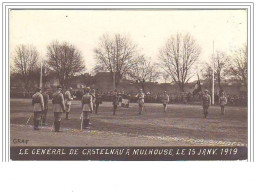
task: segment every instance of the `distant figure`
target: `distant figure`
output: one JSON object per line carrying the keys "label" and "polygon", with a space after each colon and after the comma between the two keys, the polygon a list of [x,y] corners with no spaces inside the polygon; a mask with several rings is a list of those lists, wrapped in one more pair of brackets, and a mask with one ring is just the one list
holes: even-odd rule
{"label": "distant figure", "polygon": [[81,120],[82,125],[82,129],[85,130],[89,130],[90,118],[89,114],[92,113],[93,109],[93,98],[91,94],[90,93],[90,88],[87,87],[85,90],[85,94],[82,97],[81,104],[82,102],[82,122]]}
{"label": "distant figure", "polygon": [[46,119],[48,111],[48,105],[49,99],[48,90],[46,87],[45,89],[42,95],[43,95],[44,105],[44,109],[42,115],[42,125],[45,126],[46,124]]}
{"label": "distant figure", "polygon": [[113,115],[116,115],[117,106],[119,105],[119,97],[116,89],[115,88],[113,95]]}
{"label": "distant figure", "polygon": [[66,120],[70,119],[69,118],[69,113],[71,109],[71,103],[73,99],[71,94],[72,90],[72,87],[70,87],[65,93],[65,99],[66,113]]}
{"label": "distant figure", "polygon": [[225,111],[225,106],[227,103],[227,98],[225,96],[224,92],[221,92],[221,94],[219,98],[219,102],[221,109],[221,114],[224,115]]}
{"label": "distant figure", "polygon": [[164,112],[168,111],[167,110],[167,106],[169,102],[169,96],[165,90],[162,98],[164,98],[162,100],[164,108]]}
{"label": "distant figure", "polygon": [[62,113],[65,112],[65,108],[64,97],[61,91],[62,90],[61,86],[57,86],[57,90],[56,91],[53,95],[52,102],[53,106],[54,118],[54,130],[55,132],[59,132],[60,131],[61,119]]}
{"label": "distant figure", "polygon": [[101,103],[102,105],[102,97],[98,89],[95,94],[95,114],[98,114],[99,106]]}
{"label": "distant figure", "polygon": [[43,95],[41,94],[41,90],[42,89],[38,88],[37,87],[36,92],[32,97],[32,103],[34,114],[34,130],[39,130],[39,125],[42,113],[44,110],[44,104]]}
{"label": "distant figure", "polygon": [[138,98],[139,112],[140,116],[142,114],[144,106],[144,102],[145,94],[144,94],[142,89],[140,89],[138,94],[135,96]]}
{"label": "distant figure", "polygon": [[207,118],[208,114],[208,109],[211,104],[211,98],[207,89],[203,92],[205,93],[202,95],[202,99],[203,113],[205,118]]}

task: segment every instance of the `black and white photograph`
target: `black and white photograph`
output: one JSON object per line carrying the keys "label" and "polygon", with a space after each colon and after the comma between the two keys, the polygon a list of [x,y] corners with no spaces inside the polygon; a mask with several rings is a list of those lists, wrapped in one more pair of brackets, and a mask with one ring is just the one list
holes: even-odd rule
{"label": "black and white photograph", "polygon": [[8,17],[9,31],[9,93],[10,97],[9,104],[10,116],[9,120],[10,160],[92,160],[153,161],[162,160],[166,161],[181,160],[248,160],[248,94],[250,83],[248,76],[248,24],[248,9],[243,7],[203,8],[198,7],[178,8],[173,7],[161,8],[126,8],[109,8],[104,6],[97,8],[83,7],[79,8],[45,9],[23,9],[15,8],[9,9]]}
{"label": "black and white photograph", "polygon": [[2,25],[0,81],[0,122],[2,130],[0,134],[0,194],[28,195],[67,194],[77,195],[92,194],[130,195],[143,194],[151,195],[180,194],[214,195],[229,194],[235,195],[254,194],[256,178],[254,131],[254,75],[255,71],[254,60],[255,53],[254,48],[254,2],[224,1],[193,2],[189,0],[177,2],[117,2],[95,1],[91,2],[31,1],[23,2],[18,0],[2,2],[1,17]]}

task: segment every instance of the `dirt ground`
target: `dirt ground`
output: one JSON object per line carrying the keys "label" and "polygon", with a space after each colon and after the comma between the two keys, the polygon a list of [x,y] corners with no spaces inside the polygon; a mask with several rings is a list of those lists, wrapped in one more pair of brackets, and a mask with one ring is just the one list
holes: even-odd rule
{"label": "dirt ground", "polygon": [[142,115],[138,115],[138,108],[137,104],[130,104],[130,108],[124,108],[118,107],[117,116],[112,116],[112,103],[106,102],[100,105],[99,115],[91,114],[91,127],[90,132],[80,131],[80,122],[81,106],[79,101],[73,101],[70,116],[70,120],[65,120],[63,115],[61,127],[62,132],[58,133],[52,132],[53,117],[52,106],[50,102],[47,120],[47,126],[38,131],[32,131],[32,120],[30,120],[29,125],[25,125],[27,120],[32,112],[31,100],[17,99],[11,99],[10,106],[10,132],[11,146],[106,146],[185,146],[202,145],[206,146],[225,145],[240,145],[242,146],[247,145],[247,107],[227,107],[225,115],[220,115],[220,109],[217,105],[209,108],[209,116],[206,120],[202,114],[202,107],[199,105],[183,105],[173,104],[169,105],[167,113],[164,113],[162,104],[145,104],[145,111]]}

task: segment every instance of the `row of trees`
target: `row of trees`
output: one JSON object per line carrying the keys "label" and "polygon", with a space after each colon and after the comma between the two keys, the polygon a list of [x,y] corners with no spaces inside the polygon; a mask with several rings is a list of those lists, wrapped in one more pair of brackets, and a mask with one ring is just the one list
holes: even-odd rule
{"label": "row of trees", "polygon": [[[189,34],[182,35],[179,33],[169,38],[165,45],[160,49],[157,62],[153,63],[152,60],[140,52],[138,46],[132,42],[128,35],[116,34],[112,36],[105,34],[100,38],[98,46],[94,50],[96,62],[97,62],[94,69],[95,73],[103,71],[107,71],[111,73],[113,80],[117,86],[124,77],[141,83],[143,88],[144,82],[149,81],[153,82],[163,77],[165,81],[170,80],[179,86],[180,90],[184,92],[184,87],[196,73],[194,66],[200,55],[201,49],[194,38]],[[47,54],[45,58],[40,57],[38,52],[35,47],[22,45],[16,47],[13,63],[10,72],[20,78],[23,83],[25,89],[30,90],[32,81],[39,78],[40,72],[40,64],[43,63],[44,71],[44,80],[47,80],[47,76],[50,74],[55,76],[63,87],[68,86],[69,79],[75,75],[82,74],[87,70],[81,52],[75,46],[66,42],[61,43],[56,41],[47,46]],[[203,78],[211,80],[212,74],[212,69],[211,67],[214,61],[215,67],[215,73],[219,87],[221,88],[221,82],[223,77],[235,79],[240,81],[247,87],[247,47],[245,46],[229,57],[224,53],[218,51],[215,56],[211,58],[202,71]]]}
{"label": "row of trees", "polygon": [[248,78],[247,67],[247,56],[248,54],[247,49],[247,45],[243,45],[242,47],[235,51],[232,55],[228,56],[225,52],[219,51],[217,51],[215,55],[210,57],[209,63],[205,63],[206,66],[201,70],[202,72],[203,77],[208,81],[210,86],[212,85],[212,80],[213,72],[212,67],[214,63],[214,68],[215,70],[214,75],[219,89],[222,89],[222,84],[224,79],[232,80],[240,82],[243,86],[247,87]]}
{"label": "row of trees", "polygon": [[39,57],[39,54],[35,47],[31,46],[27,46],[23,45],[17,46],[13,62],[11,69],[11,74],[13,75],[21,81],[25,90],[29,91],[36,81],[37,85],[39,84],[40,73],[41,69],[40,68],[43,63],[43,75],[44,73],[43,82],[44,82],[48,79],[50,74],[51,74],[57,78],[62,86],[68,86],[68,82],[70,78],[77,74],[81,74],[86,70],[82,55],[80,51],[72,45],[66,42],[60,43],[56,41],[50,44],[47,48],[47,54],[46,59],[42,59],[42,57]]}

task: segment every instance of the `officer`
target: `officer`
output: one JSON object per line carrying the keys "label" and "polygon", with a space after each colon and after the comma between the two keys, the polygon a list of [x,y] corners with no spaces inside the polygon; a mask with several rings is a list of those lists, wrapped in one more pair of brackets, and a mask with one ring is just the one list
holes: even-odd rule
{"label": "officer", "polygon": [[45,89],[42,95],[43,95],[44,105],[44,109],[42,115],[42,125],[45,126],[46,124],[46,120],[48,109],[48,105],[49,99],[48,90],[46,87]]}
{"label": "officer", "polygon": [[203,109],[203,113],[205,118],[207,118],[208,114],[208,109],[211,104],[211,98],[207,89],[206,90],[205,88],[204,93],[202,97],[203,105],[202,103]]}
{"label": "officer", "polygon": [[102,97],[99,90],[97,90],[95,94],[95,114],[98,114],[99,104],[102,104]]}
{"label": "officer", "polygon": [[90,118],[89,114],[92,113],[93,109],[93,98],[91,94],[90,93],[90,88],[87,87],[84,92],[86,93],[82,96],[81,104],[82,102],[82,129],[87,130],[89,129],[90,119]]}
{"label": "officer", "polygon": [[70,87],[65,93],[65,99],[66,113],[66,120],[70,119],[68,118],[71,107],[71,102],[73,99],[71,95],[72,87]]}
{"label": "officer", "polygon": [[167,110],[167,106],[169,102],[169,96],[166,91],[165,92],[164,90],[163,98],[162,102],[163,100],[164,112],[168,111]]}
{"label": "officer", "polygon": [[225,106],[227,103],[227,99],[223,91],[222,90],[221,95],[219,98],[219,102],[221,109],[221,114],[224,115],[225,111]]}
{"label": "officer", "polygon": [[138,94],[136,96],[138,99],[139,110],[139,114],[141,115],[143,111],[144,103],[145,94],[144,94],[142,89],[140,89]]}
{"label": "officer", "polygon": [[32,97],[32,102],[34,114],[34,130],[39,130],[39,123],[41,118],[42,112],[44,109],[44,102],[43,97],[41,93],[41,89],[37,87],[36,92]]}
{"label": "officer", "polygon": [[113,95],[113,115],[117,114],[116,113],[117,107],[119,104],[119,97],[116,89],[115,88]]}
{"label": "officer", "polygon": [[61,86],[57,86],[57,90],[53,95],[52,102],[53,106],[54,118],[54,128],[55,132],[59,132],[60,128],[61,120],[62,113],[65,112],[65,108],[64,97],[61,91],[62,90]]}

